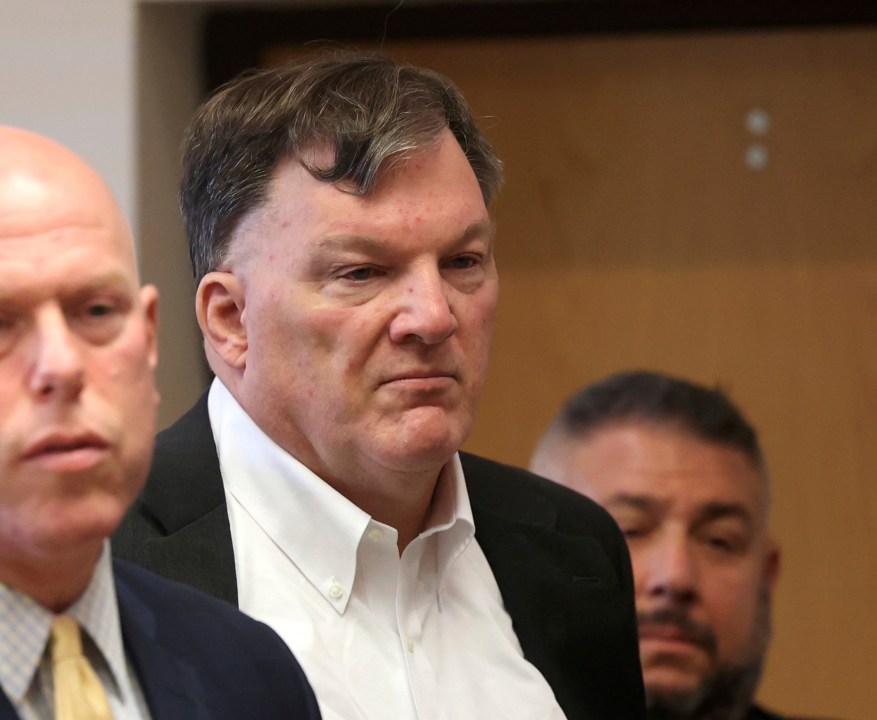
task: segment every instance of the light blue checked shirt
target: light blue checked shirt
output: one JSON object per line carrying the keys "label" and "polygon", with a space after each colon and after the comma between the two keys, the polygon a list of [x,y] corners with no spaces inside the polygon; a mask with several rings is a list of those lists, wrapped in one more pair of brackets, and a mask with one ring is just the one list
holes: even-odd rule
{"label": "light blue checked shirt", "polygon": [[[53,614],[26,595],[0,583],[0,685],[22,720],[54,720],[53,686],[50,654],[47,650]],[[107,540],[90,584],[83,595],[66,611],[81,625],[84,653],[94,668],[107,693],[114,720],[152,720],[135,674],[124,651],[109,548]]]}

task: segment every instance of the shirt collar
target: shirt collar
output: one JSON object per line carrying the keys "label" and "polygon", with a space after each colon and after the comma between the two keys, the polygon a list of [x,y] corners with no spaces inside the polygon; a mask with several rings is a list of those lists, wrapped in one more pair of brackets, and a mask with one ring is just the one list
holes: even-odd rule
{"label": "shirt collar", "polygon": [[343,613],[350,594],[334,597],[333,587],[352,587],[356,568],[356,550],[371,518],[280,447],[259,428],[220,381],[215,379],[209,392],[208,408],[225,488],[321,594],[339,613]]}
{"label": "shirt collar", "polygon": [[475,528],[471,507],[459,455],[455,454],[444,467],[439,477],[425,528],[420,534],[419,539],[435,536],[436,546],[436,557],[439,588],[448,569],[464,550],[474,536]]}
{"label": "shirt collar", "polygon": [[[14,703],[20,703],[32,682],[50,635],[53,613],[23,593],[0,583],[0,685]],[[84,593],[66,612],[76,620],[92,640],[108,666],[114,682],[119,685],[126,672],[125,661],[109,551],[109,542],[105,541],[101,555],[92,578]]]}
{"label": "shirt collar", "polygon": [[[208,395],[208,409],[225,488],[321,594],[339,613],[343,613],[349,600],[349,593],[338,594],[333,592],[336,587],[353,588],[356,571],[357,550],[367,530],[375,525],[394,535],[396,530],[377,522],[271,440],[256,424],[217,377],[213,382]],[[474,521],[459,456],[455,455],[441,472],[425,529],[418,538],[435,537],[438,567],[440,579],[474,536]]]}

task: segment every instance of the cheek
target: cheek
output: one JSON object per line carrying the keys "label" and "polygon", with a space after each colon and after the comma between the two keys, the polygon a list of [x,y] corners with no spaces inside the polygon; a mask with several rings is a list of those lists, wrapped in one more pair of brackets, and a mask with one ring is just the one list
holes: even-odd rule
{"label": "cheek", "polygon": [[138,422],[145,423],[149,420],[149,413],[157,408],[159,397],[155,382],[155,373],[150,357],[150,346],[144,337],[132,338],[127,342],[104,353],[98,353],[92,360],[92,377],[99,390],[111,392],[118,402],[137,411]]}
{"label": "cheek", "polygon": [[720,653],[726,656],[734,656],[748,644],[756,619],[760,594],[760,587],[756,578],[748,574],[743,576],[738,574],[715,578],[708,588],[704,588],[704,601],[719,638]]}
{"label": "cheek", "polygon": [[491,346],[497,306],[496,292],[486,290],[485,294],[478,298],[478,302],[474,302],[468,306],[464,306],[458,317],[461,327],[461,331],[467,335],[469,339],[470,350],[475,352],[481,361],[485,363]]}

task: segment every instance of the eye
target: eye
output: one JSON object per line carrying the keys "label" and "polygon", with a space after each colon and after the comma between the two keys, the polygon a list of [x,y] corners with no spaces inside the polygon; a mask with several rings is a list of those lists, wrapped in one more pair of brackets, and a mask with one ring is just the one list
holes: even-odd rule
{"label": "eye", "polygon": [[644,534],[641,530],[635,529],[623,529],[622,532],[625,538],[630,539],[635,539],[640,537]]}
{"label": "eye", "polygon": [[730,551],[732,547],[731,543],[727,540],[723,538],[717,537],[711,537],[707,539],[707,543],[712,547],[716,549],[726,551]]}
{"label": "eye", "polygon": [[739,555],[746,552],[748,545],[747,539],[744,535],[735,533],[704,533],[701,537],[701,542],[713,551],[727,555]]}
{"label": "eye", "polygon": [[130,307],[130,303],[122,300],[117,300],[110,298],[102,298],[84,301],[78,308],[74,307],[68,316],[70,325],[79,335],[92,344],[99,345],[110,342],[122,331],[127,311]]}
{"label": "eye", "polygon": [[119,307],[117,303],[109,300],[95,300],[83,304],[77,314],[81,322],[99,323],[103,322],[119,312]]}
{"label": "eye", "polygon": [[343,279],[355,282],[364,282],[373,278],[377,275],[376,269],[368,266],[354,268],[345,272],[339,276]]}
{"label": "eye", "polygon": [[97,319],[104,317],[112,313],[114,309],[109,303],[96,303],[88,306],[86,309],[86,316]]}
{"label": "eye", "polygon": [[640,525],[626,524],[622,523],[620,526],[622,533],[627,540],[635,540],[646,536],[647,532],[646,528]]}
{"label": "eye", "polygon": [[18,330],[19,324],[13,317],[0,314],[0,354],[4,353],[12,347]]}
{"label": "eye", "polygon": [[446,267],[457,270],[465,270],[470,269],[480,264],[481,260],[479,257],[471,255],[462,255],[460,256],[456,256],[447,261]]}

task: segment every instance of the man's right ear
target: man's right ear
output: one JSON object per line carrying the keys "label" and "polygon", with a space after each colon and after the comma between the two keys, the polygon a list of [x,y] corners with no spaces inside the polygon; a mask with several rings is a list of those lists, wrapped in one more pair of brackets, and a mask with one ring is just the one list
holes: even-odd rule
{"label": "man's right ear", "polygon": [[198,285],[195,302],[197,319],[205,340],[219,357],[230,367],[242,370],[246,365],[247,340],[246,327],[244,322],[245,306],[245,293],[241,282],[232,272],[214,271],[205,275]]}

